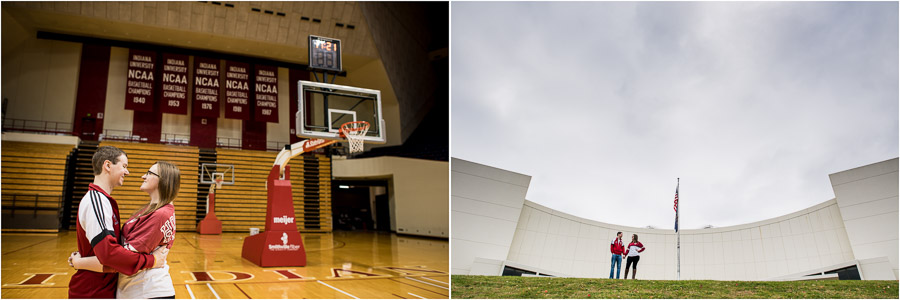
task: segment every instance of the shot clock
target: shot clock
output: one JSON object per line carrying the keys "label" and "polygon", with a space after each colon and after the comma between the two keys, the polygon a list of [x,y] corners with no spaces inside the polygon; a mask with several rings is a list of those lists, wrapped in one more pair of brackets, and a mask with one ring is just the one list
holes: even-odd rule
{"label": "shot clock", "polygon": [[340,72],[342,71],[341,41],[337,39],[309,35],[309,69]]}

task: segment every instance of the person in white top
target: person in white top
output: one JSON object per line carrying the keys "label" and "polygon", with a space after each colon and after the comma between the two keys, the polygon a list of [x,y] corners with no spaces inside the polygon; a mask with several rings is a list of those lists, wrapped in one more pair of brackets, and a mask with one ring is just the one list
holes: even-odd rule
{"label": "person in white top", "polygon": [[640,258],[640,253],[645,250],[644,246],[638,240],[638,235],[633,233],[632,241],[626,249],[625,254],[627,258],[626,262],[625,277],[627,280],[628,276],[629,267],[633,264],[632,275],[632,279],[636,279],[636,273],[638,262]]}

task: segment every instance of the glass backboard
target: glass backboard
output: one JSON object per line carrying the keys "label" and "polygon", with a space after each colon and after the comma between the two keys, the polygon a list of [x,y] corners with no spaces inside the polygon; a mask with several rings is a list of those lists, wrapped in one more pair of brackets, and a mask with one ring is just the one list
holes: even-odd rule
{"label": "glass backboard", "polygon": [[299,107],[296,117],[296,132],[298,136],[306,138],[318,138],[336,140],[345,140],[338,135],[341,125],[348,122],[364,121],[369,123],[369,128],[363,139],[366,143],[386,143],[380,91],[369,89],[331,84],[306,81],[298,81]]}

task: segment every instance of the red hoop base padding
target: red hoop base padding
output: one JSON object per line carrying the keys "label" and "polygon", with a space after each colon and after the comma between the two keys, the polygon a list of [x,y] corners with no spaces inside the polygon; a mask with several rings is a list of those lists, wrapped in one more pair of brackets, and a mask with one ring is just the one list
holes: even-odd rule
{"label": "red hoop base padding", "polygon": [[209,205],[208,212],[204,219],[199,222],[197,226],[197,233],[204,235],[216,235],[221,234],[222,230],[222,222],[218,220],[215,214],[215,194],[209,194]]}
{"label": "red hoop base padding", "polygon": [[290,180],[289,166],[284,167],[284,179],[279,179],[281,166],[273,165],[267,180],[267,194],[268,200],[265,231],[253,236],[246,237],[243,244],[242,257],[261,267],[302,266],[306,266],[306,254],[302,239],[295,222],[295,218]]}
{"label": "red hoop base padding", "polygon": [[[291,232],[285,231],[267,231],[245,238],[242,251],[242,257],[255,264],[261,267],[278,267],[297,266],[301,267],[306,266],[306,255],[301,236],[299,232],[295,231]],[[284,246],[283,242],[285,239],[294,243],[287,246],[295,245],[300,246],[294,250],[285,250],[273,251],[267,246],[274,245]]]}

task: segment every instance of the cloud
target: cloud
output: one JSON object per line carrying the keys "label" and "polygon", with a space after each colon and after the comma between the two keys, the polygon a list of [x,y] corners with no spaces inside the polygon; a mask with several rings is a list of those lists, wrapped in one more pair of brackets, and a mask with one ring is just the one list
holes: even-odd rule
{"label": "cloud", "polygon": [[675,179],[681,177],[684,228],[735,225],[783,215],[833,198],[828,174],[896,157],[898,152],[898,29],[897,3],[707,3],[654,2],[622,3],[465,2],[452,4],[452,156],[533,176],[527,199],[579,216],[622,225],[672,227]]}

